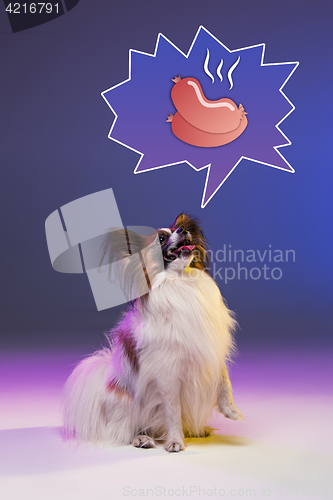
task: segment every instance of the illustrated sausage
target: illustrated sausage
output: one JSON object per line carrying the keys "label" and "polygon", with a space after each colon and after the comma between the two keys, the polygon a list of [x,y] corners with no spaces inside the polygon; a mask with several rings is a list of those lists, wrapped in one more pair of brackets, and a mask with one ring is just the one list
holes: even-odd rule
{"label": "illustrated sausage", "polygon": [[187,77],[182,80],[179,76],[174,79],[175,84],[171,92],[171,98],[179,114],[192,126],[203,131],[216,134],[223,133],[228,133],[239,128],[242,121],[246,119],[244,109],[242,105],[237,106],[230,98],[224,98],[214,101],[208,100],[205,96],[198,80],[192,77]]}
{"label": "illustrated sausage", "polygon": [[184,119],[178,111],[174,116],[170,115],[167,121],[171,122],[172,133],[182,141],[195,146],[204,147],[215,147],[227,144],[235,140],[245,129],[247,125],[247,120],[246,116],[242,119],[238,128],[232,131],[225,133],[210,133],[196,128]]}

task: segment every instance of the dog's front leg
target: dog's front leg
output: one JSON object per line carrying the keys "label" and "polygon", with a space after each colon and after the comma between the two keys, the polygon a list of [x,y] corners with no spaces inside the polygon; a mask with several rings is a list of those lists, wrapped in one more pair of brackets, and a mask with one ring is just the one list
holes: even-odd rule
{"label": "dog's front leg", "polygon": [[231,384],[226,366],[224,362],[222,373],[222,379],[221,384],[218,395],[217,402],[219,410],[225,417],[235,420],[240,420],[244,418],[242,413],[236,406],[233,401]]}
{"label": "dog's front leg", "polygon": [[169,452],[178,452],[185,449],[184,436],[182,426],[182,422],[180,398],[180,381],[167,379],[160,388],[165,414],[165,421],[167,434],[164,449]]}

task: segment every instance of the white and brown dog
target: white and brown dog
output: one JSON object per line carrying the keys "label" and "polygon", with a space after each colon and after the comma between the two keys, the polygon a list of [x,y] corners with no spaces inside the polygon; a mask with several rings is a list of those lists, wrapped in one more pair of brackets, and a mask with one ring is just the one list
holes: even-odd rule
{"label": "white and brown dog", "polygon": [[[175,453],[185,448],[184,437],[207,436],[207,421],[214,406],[228,418],[238,420],[243,416],[233,402],[227,364],[234,348],[233,333],[236,323],[226,305],[215,282],[209,275],[207,249],[203,233],[196,219],[182,212],[170,228],[163,228],[149,238],[128,236],[126,229],[126,244],[120,244],[113,231],[106,239],[102,250],[110,264],[116,260],[121,263],[118,281],[127,293],[135,288],[134,296],[140,297],[130,303],[130,307],[117,325],[109,334],[110,346],[85,359],[76,367],[66,383],[64,398],[64,419],[65,435],[79,440],[102,441],[107,443],[128,444],[144,448],[155,447],[155,440],[163,440],[165,450]],[[142,270],[142,258],[133,260],[130,240],[136,251],[150,248],[153,252],[145,251],[144,258],[149,274],[145,273],[150,290],[142,295],[138,269]],[[154,248],[158,250],[163,259],[163,270],[155,263]]]}

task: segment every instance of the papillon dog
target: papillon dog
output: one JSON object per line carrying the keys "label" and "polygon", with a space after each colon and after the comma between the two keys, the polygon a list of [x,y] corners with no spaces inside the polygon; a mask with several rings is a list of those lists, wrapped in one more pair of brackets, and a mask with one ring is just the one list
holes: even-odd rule
{"label": "papillon dog", "polygon": [[236,321],[225,303],[215,282],[209,274],[209,262],[204,234],[197,220],[186,213],[181,213],[171,227],[161,228],[151,237],[144,237],[126,230],[110,231],[105,238],[101,253],[101,261],[106,261],[110,271],[110,279],[115,279],[129,298],[129,307],[119,322],[108,334],[109,346],[84,359],[74,370],[66,384],[64,394],[64,435],[86,441],[96,441],[113,444],[130,444],[142,448],[153,448],[157,441],[163,441],[165,450],[172,453],[184,450],[186,437],[203,437],[209,434],[207,423],[214,406],[226,417],[237,420],[242,418],[242,413],[234,404],[227,366],[235,347],[233,337]]}

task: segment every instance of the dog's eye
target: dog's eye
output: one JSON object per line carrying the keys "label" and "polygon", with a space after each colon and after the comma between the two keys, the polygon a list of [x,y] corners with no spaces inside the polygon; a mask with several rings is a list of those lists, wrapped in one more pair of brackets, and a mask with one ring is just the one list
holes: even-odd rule
{"label": "dog's eye", "polygon": [[162,235],[160,236],[159,237],[159,242],[162,243],[165,241],[165,237],[166,236]]}

